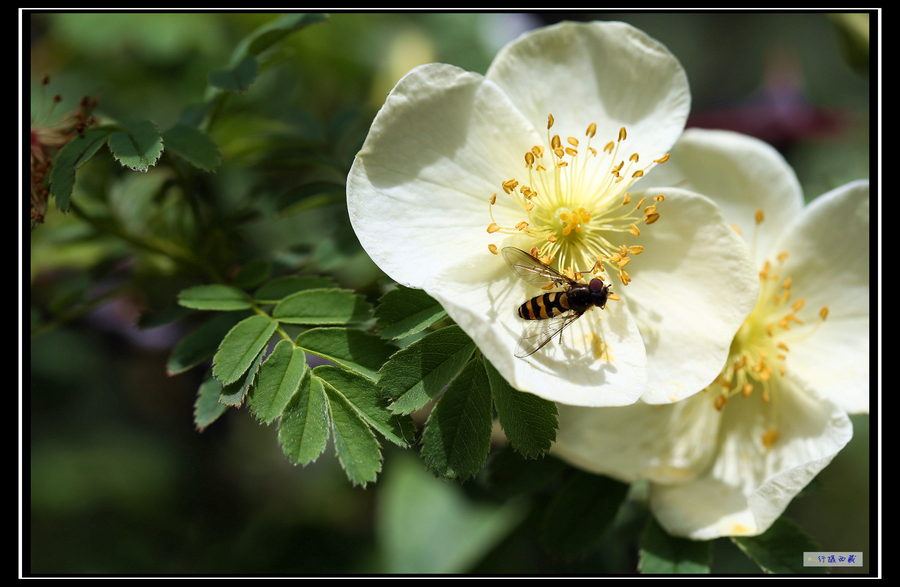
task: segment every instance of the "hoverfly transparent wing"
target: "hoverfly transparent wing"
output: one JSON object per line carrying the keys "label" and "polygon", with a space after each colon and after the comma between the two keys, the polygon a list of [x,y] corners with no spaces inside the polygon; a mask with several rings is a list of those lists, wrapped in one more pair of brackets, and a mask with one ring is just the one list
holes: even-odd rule
{"label": "hoverfly transparent wing", "polygon": [[544,289],[548,283],[558,286],[572,281],[523,250],[513,247],[504,247],[502,252],[507,263],[514,272],[525,281]]}
{"label": "hoverfly transparent wing", "polygon": [[517,358],[525,358],[538,351],[549,342],[555,336],[560,333],[584,313],[568,312],[549,319],[528,321],[514,353]]}

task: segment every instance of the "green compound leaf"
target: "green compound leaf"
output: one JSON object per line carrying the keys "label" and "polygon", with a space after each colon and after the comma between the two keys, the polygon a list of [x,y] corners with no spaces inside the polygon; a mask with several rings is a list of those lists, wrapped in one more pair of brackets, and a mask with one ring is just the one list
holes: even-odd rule
{"label": "green compound leaf", "polygon": [[253,414],[268,425],[279,417],[299,387],[302,379],[308,370],[305,354],[302,349],[295,347],[289,340],[281,340],[266,360],[261,364],[256,385],[251,389],[248,400],[248,404]]}
{"label": "green compound leaf", "polygon": [[341,328],[313,328],[300,334],[294,342],[309,353],[328,360],[365,376],[373,381],[377,379],[377,372],[388,358],[398,349],[376,335],[353,329]]}
{"label": "green compound leaf", "polygon": [[72,191],[74,186],[76,169],[92,157],[108,139],[117,127],[106,127],[93,128],[85,132],[83,136],[75,137],[59,151],[54,159],[52,167],[49,173],[49,187],[50,195],[55,198],[58,209],[64,212],[68,212]]}
{"label": "green compound leaf", "polygon": [[803,552],[821,552],[820,546],[790,520],[782,517],[775,521],[767,531],[757,536],[732,536],[732,541],[767,573],[776,574],[823,574],[827,572],[827,567],[810,567],[803,566]]}
{"label": "green compound leaf", "polygon": [[183,124],[177,124],[163,133],[163,140],[167,148],[185,159],[194,166],[205,171],[212,171],[221,163],[221,153],[217,145],[206,133],[195,127]]}
{"label": "green compound leaf", "polygon": [[322,382],[319,378],[311,376],[308,370],[302,380],[299,388],[283,411],[278,424],[278,439],[284,453],[293,462],[305,465],[316,460],[326,448],[329,432],[328,403]]}
{"label": "green compound leaf", "polygon": [[423,436],[421,455],[427,467],[436,476],[443,478],[457,478],[464,480],[475,475],[486,460],[490,446],[492,419],[490,386],[484,364],[476,359],[468,363],[447,388],[429,416]]}
{"label": "green compound leaf", "polygon": [[437,301],[421,290],[411,289],[400,286],[398,288],[387,293],[379,300],[379,304],[374,313],[379,333],[382,337],[394,339],[402,338],[421,331],[447,316],[446,312]]}
{"label": "green compound leaf", "polygon": [[109,137],[108,143],[113,156],[123,165],[133,170],[145,172],[157,162],[163,150],[163,143],[157,125],[149,120],[145,120],[132,125],[128,125],[113,133]]}
{"label": "green compound leaf", "polygon": [[340,463],[346,474],[353,484],[365,486],[369,482],[375,481],[381,469],[381,450],[378,441],[366,422],[343,394],[330,385],[325,384],[324,388],[327,396],[336,452]]}
{"label": "green compound leaf", "polygon": [[324,325],[329,324],[342,324],[365,321],[371,317],[371,306],[366,302],[364,297],[349,290],[337,289],[311,289],[297,292],[285,298],[275,306],[272,314],[274,318],[280,322],[296,324]]}
{"label": "green compound leaf", "polygon": [[444,388],[460,371],[472,355],[476,347],[474,342],[457,326],[451,326],[433,332],[394,354],[379,372],[378,387],[383,397],[395,399],[390,409],[393,413],[406,414],[419,409],[439,395]]}
{"label": "green compound leaf", "polygon": [[248,309],[252,307],[252,303],[248,294],[242,290],[223,284],[207,284],[189,288],[181,291],[178,296],[179,305],[190,308],[202,310],[209,310],[228,311]]}
{"label": "green compound leaf", "polygon": [[393,415],[386,408],[387,401],[380,397],[373,381],[359,374],[332,366],[321,366],[313,369],[313,374],[322,380],[328,390],[340,394],[366,423],[394,444],[405,447],[415,438],[415,428],[411,417]]}
{"label": "green compound leaf", "polygon": [[223,340],[213,359],[213,374],[224,386],[237,381],[250,367],[256,358],[266,345],[277,327],[277,323],[267,316],[255,315],[242,320],[230,330]]}
{"label": "green compound leaf", "polygon": [[583,555],[602,538],[604,533],[615,517],[621,504],[626,496],[628,485],[609,478],[580,471],[576,472],[566,480],[556,493],[545,511],[541,525],[545,546],[562,558],[573,559]]}
{"label": "green compound leaf", "polygon": [[541,456],[549,450],[558,430],[557,407],[555,403],[541,398],[535,395],[519,391],[509,385],[499,372],[485,359],[492,395],[501,426],[511,445],[524,456],[534,458]]}
{"label": "green compound leaf", "polygon": [[709,574],[712,559],[711,542],[705,541],[696,541],[685,538],[674,537],[666,533],[651,515],[645,528],[639,568],[640,572],[646,574]]}

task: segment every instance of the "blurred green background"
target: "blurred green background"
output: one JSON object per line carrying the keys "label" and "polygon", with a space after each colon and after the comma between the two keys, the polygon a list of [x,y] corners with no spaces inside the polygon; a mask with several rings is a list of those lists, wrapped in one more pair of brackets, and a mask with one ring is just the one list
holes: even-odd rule
{"label": "blurred green background", "polygon": [[[537,574],[634,572],[636,547],[610,537],[579,562],[557,561],[539,546],[525,500],[498,500],[479,478],[462,485],[435,480],[412,452],[385,446],[384,472],[375,485],[351,487],[330,450],[306,468],[291,466],[278,446],[275,428],[258,425],[246,411],[231,410],[201,434],[192,425],[193,404],[202,369],[167,378],[164,363],[185,327],[135,328],[140,309],[164,307],[186,282],[161,259],[148,255],[131,262],[128,247],[112,238],[86,238],[83,224],[50,206],[47,223],[31,233],[32,320],[41,330],[31,341],[23,461],[23,573],[154,574],[533,573]],[[734,129],[773,143],[796,169],[808,199],[854,179],[869,177],[868,21],[815,13],[623,14],[339,14],[288,37],[280,63],[262,73],[247,93],[229,100],[229,112],[210,133],[223,148],[223,164],[208,181],[237,207],[250,194],[275,194],[293,182],[289,158],[273,164],[265,152],[275,132],[323,146],[338,163],[330,179],[340,181],[388,90],[413,66],[438,60],[484,74],[497,50],[526,30],[561,20],[623,20],[665,43],[686,68],[693,95],[691,126]],[[62,94],[57,114],[71,109],[84,94],[100,98],[96,116],[150,118],[163,129],[172,125],[186,105],[202,101],[208,73],[225,67],[236,42],[277,14],[138,14],[30,14],[32,113],[41,77],[50,74],[49,95]],[[868,416],[853,416],[854,440],[785,512],[828,551],[863,551],[868,572],[870,518]],[[342,258],[346,225],[324,230],[316,216],[280,218],[257,212],[242,228],[239,262],[265,251],[279,251],[286,267],[300,256],[349,287],[368,287],[378,279],[378,270],[353,248]],[[714,546],[714,572],[759,572],[727,539]],[[90,174],[121,173],[105,154],[81,170],[72,201],[90,202]],[[152,171],[123,180],[139,194],[142,182],[154,182]],[[341,204],[322,212],[341,215]]]}

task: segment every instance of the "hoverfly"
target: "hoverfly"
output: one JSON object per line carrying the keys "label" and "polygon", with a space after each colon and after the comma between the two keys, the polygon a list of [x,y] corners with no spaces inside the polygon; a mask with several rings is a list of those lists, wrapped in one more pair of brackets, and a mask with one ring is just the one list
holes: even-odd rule
{"label": "hoverfly", "polygon": [[519,341],[515,356],[519,358],[528,357],[546,345],[556,334],[561,333],[569,325],[595,305],[603,309],[612,291],[600,279],[594,278],[587,284],[568,278],[523,250],[512,247],[504,247],[502,251],[507,264],[521,278],[527,282],[545,289],[549,287],[564,287],[565,291],[553,291],[536,296],[520,305],[518,309],[518,315],[525,320],[535,321],[529,325]]}

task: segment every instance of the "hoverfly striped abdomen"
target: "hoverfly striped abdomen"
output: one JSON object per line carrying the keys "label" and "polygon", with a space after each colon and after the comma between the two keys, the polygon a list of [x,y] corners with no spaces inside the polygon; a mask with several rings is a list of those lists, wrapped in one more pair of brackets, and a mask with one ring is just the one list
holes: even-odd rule
{"label": "hoverfly striped abdomen", "polygon": [[502,250],[506,262],[516,275],[530,284],[546,289],[551,287],[564,288],[563,291],[551,291],[534,297],[519,306],[517,311],[520,318],[530,321],[519,341],[515,355],[520,358],[524,358],[538,351],[565,328],[595,306],[604,309],[612,291],[601,279],[593,278],[586,284],[579,281],[580,273],[590,273],[594,270],[578,272],[576,280],[544,264],[537,258],[516,247],[506,247]]}
{"label": "hoverfly striped abdomen", "polygon": [[535,297],[522,304],[518,309],[518,315],[522,318],[528,320],[539,320],[552,318],[569,311],[569,307],[566,292],[550,292]]}

